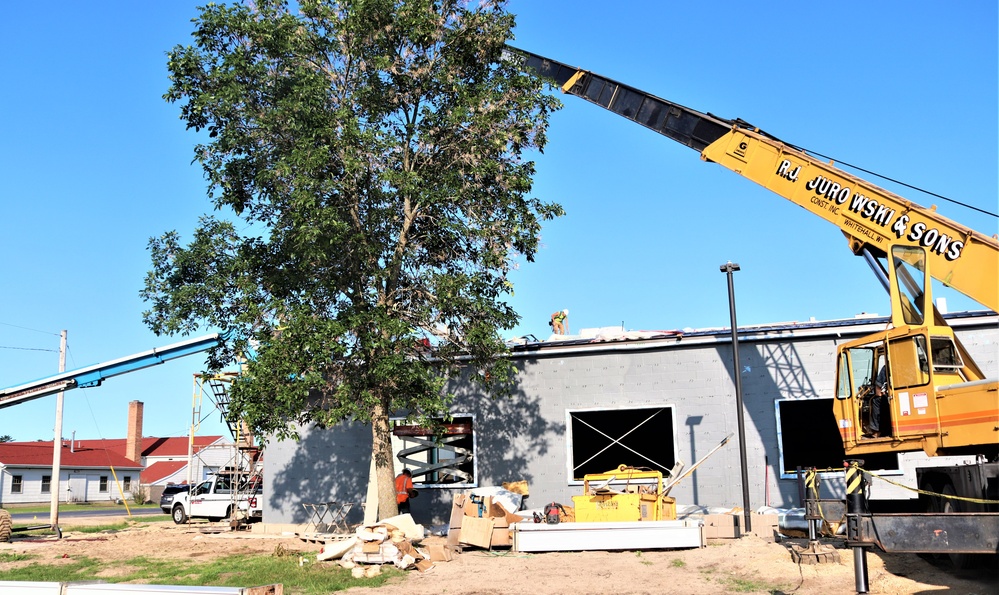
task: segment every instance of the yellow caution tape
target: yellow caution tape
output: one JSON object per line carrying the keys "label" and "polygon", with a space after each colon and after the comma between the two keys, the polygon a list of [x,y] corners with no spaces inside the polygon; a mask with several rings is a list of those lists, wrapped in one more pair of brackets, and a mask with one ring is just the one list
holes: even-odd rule
{"label": "yellow caution tape", "polygon": [[[846,494],[853,494],[860,486],[860,480],[863,472],[893,486],[928,496],[933,496],[939,498],[947,498],[951,500],[960,500],[977,504],[999,504],[999,500],[987,500],[980,498],[969,498],[965,496],[952,496],[911,487],[879,475],[861,467],[854,465],[840,468],[830,467],[823,469],[810,469],[805,475],[805,486],[814,486],[814,479],[809,483],[813,473],[835,473],[845,471],[846,489]],[[816,492],[815,498],[819,497]]]}
{"label": "yellow caution tape", "polygon": [[864,472],[889,484],[921,494],[931,496],[950,499],[983,504],[999,504],[999,501],[993,500],[975,498],[952,495],[947,495],[911,487],[888,479],[866,470]]}

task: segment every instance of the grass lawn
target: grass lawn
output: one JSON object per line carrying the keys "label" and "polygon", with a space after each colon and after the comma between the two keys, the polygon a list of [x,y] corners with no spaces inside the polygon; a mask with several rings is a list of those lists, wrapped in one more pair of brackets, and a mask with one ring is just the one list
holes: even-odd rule
{"label": "grass lawn", "polygon": [[247,587],[282,584],[287,595],[322,595],[356,586],[376,587],[402,572],[390,566],[380,575],[372,578],[353,578],[350,571],[333,564],[301,564],[298,555],[276,548],[274,554],[234,556],[210,562],[197,562],[190,560],[153,560],[142,556],[109,562],[102,562],[84,557],[76,559],[71,563],[54,565],[32,554],[0,554],[0,563],[29,561],[29,564],[2,571],[3,580],[54,582],[87,581],[98,575],[102,581],[112,583],[137,582],[162,585]]}
{"label": "grass lawn", "polygon": [[[121,510],[124,514],[126,510],[125,504],[118,504],[111,502],[104,503],[95,503],[73,504],[60,503],[59,508],[59,512],[86,511],[98,509],[104,510],[109,509]],[[12,514],[27,513],[43,513],[48,514],[51,509],[51,504],[28,504],[24,505],[10,504],[3,507]],[[159,509],[158,503],[151,503],[139,505],[130,502],[128,506],[129,510],[144,509]]]}

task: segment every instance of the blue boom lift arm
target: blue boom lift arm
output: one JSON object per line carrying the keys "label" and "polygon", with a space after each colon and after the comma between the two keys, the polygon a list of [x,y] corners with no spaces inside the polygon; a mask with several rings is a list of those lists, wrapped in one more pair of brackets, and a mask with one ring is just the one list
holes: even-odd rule
{"label": "blue boom lift arm", "polygon": [[191,339],[163,347],[75,370],[69,371],[16,386],[0,390],[0,409],[74,388],[87,388],[100,386],[105,379],[143,369],[185,356],[206,351],[224,342],[224,335],[216,333],[198,338]]}

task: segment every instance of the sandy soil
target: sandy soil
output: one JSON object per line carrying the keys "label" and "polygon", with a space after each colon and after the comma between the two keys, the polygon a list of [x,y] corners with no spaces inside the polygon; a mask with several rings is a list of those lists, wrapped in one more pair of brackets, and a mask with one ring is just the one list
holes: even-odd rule
{"label": "sandy soil", "polygon": [[[790,559],[789,543],[769,543],[754,535],[735,540],[710,540],[707,548],[689,550],[524,554],[503,550],[491,552],[467,549],[451,562],[442,562],[426,573],[410,571],[399,579],[374,591],[379,595],[496,594],[524,593],[539,594],[640,594],[679,593],[698,595],[726,593],[793,593],[797,595],[849,594],[855,592],[852,551],[839,548],[839,564],[797,565]],[[194,558],[204,560],[244,553],[273,554],[278,548],[308,556],[318,553],[321,544],[306,542],[292,536],[229,531],[224,527],[206,525],[178,526],[166,522],[138,524],[127,530],[105,534],[83,534],[66,527],[63,540],[16,537],[12,543],[0,544],[0,553],[19,552],[34,553],[56,565],[80,556],[106,560],[119,560],[139,554],[159,558]],[[916,555],[868,554],[870,592],[894,595],[943,592],[988,595],[999,593],[999,576],[993,568],[957,572],[946,563],[932,563]],[[0,563],[0,577],[9,569],[31,561]],[[371,589],[357,587],[346,592],[350,595],[371,594]]]}

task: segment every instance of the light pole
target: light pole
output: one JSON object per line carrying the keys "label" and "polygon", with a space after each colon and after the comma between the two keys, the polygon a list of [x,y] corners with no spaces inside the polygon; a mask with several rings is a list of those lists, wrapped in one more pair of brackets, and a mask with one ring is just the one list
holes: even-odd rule
{"label": "light pole", "polygon": [[745,431],[743,399],[742,398],[741,370],[738,347],[737,325],[733,273],[740,270],[740,266],[730,261],[720,266],[720,272],[727,274],[733,357],[733,371],[735,383],[740,454],[745,533],[751,533],[751,528],[749,486]]}

